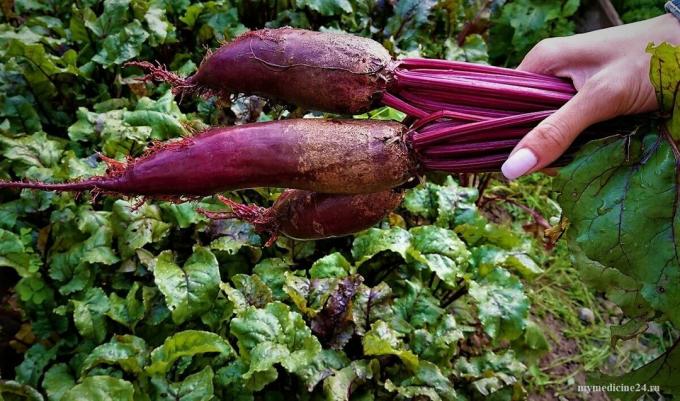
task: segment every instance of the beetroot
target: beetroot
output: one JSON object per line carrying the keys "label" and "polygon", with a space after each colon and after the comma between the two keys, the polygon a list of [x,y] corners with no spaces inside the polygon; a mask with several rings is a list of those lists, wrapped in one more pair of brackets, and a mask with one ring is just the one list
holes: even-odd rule
{"label": "beetroot", "polygon": [[379,106],[381,97],[389,81],[391,60],[389,53],[378,43],[372,40],[347,34],[325,33],[289,28],[279,28],[248,32],[206,56],[196,73],[191,77],[184,79],[145,62],[134,62],[129,64],[142,67],[151,71],[151,77],[171,82],[177,93],[199,92],[224,95],[235,93],[250,93],[294,103],[303,107],[345,114],[359,114]]}
{"label": "beetroot", "polygon": [[394,62],[385,48],[373,40],[346,34],[310,31],[288,28],[279,28],[248,32],[207,55],[194,75],[185,79],[148,62],[133,62],[128,64],[141,67],[150,72],[147,78],[170,82],[178,94],[197,92],[203,94],[225,96],[236,93],[255,94],[299,105],[308,109],[345,114],[359,114],[381,105],[391,106],[413,117],[422,118],[434,112],[445,110],[470,114],[474,118],[508,117],[519,113],[556,110],[576,93],[572,83],[562,78],[498,67],[445,60],[408,58]]}
{"label": "beetroot", "polygon": [[225,191],[259,187],[275,187],[311,190],[328,193],[372,193],[399,186],[414,176],[416,167],[406,143],[406,128],[395,121],[294,119],[212,129],[200,135],[157,146],[140,158],[131,160],[127,164],[109,160],[109,170],[106,176],[94,177],[78,182],[55,184],[32,182],[0,182],[0,188],[33,188],[47,190],[76,191],[89,189],[122,194],[156,196],[200,196]]}
{"label": "beetroot", "polygon": [[221,201],[232,208],[232,212],[225,213],[202,211],[208,217],[217,219],[238,218],[252,223],[257,232],[270,234],[270,238],[267,245],[271,245],[280,233],[293,239],[311,240],[349,235],[366,229],[378,223],[399,205],[403,197],[403,191],[391,190],[368,194],[350,195],[324,194],[300,190],[286,190],[269,209],[254,205],[242,205],[220,195]]}

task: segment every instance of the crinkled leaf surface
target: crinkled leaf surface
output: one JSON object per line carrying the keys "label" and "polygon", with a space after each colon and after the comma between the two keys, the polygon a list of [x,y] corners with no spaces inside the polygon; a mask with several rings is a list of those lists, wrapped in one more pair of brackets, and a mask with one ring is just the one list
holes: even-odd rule
{"label": "crinkled leaf surface", "polygon": [[565,216],[570,220],[569,239],[583,251],[585,257],[598,263],[604,268],[613,268],[641,285],[638,292],[653,308],[664,313],[676,324],[680,324],[680,309],[676,308],[680,300],[680,286],[675,285],[680,279],[680,227],[680,216],[677,212],[678,189],[676,163],[673,148],[666,137],[653,132],[646,135],[637,135],[630,137],[614,137],[589,143],[572,163],[561,170],[558,185],[561,191],[560,199]]}
{"label": "crinkled leaf surface", "polygon": [[366,331],[370,330],[371,325],[378,320],[383,320],[387,321],[391,320],[393,311],[392,308],[392,290],[386,282],[382,282],[372,288],[362,284],[358,287],[356,295],[354,299],[351,311],[352,315],[352,319],[355,325],[355,332],[359,335],[364,335]]}
{"label": "crinkled leaf surface", "polygon": [[60,401],[67,392],[76,384],[73,376],[67,364],[63,363],[58,363],[60,364],[53,365],[45,374],[42,385],[46,392],[50,401]]}
{"label": "crinkled leaf surface", "polygon": [[192,356],[205,353],[218,353],[227,356],[233,355],[233,350],[229,344],[223,338],[216,334],[211,332],[194,330],[186,330],[168,337],[161,346],[153,350],[151,354],[151,364],[146,367],[147,374],[163,374],[169,370],[177,359],[183,357]]}
{"label": "crinkled leaf surface", "polygon": [[411,236],[408,231],[398,227],[394,227],[387,230],[372,228],[357,236],[354,241],[352,250],[352,254],[358,266],[381,252],[390,251],[398,254],[405,258],[408,249],[410,245]]}
{"label": "crinkled leaf surface", "polygon": [[179,324],[210,309],[219,291],[220,278],[218,261],[207,248],[197,247],[192,255],[181,267],[175,263],[172,252],[166,251],[160,254],[157,259],[154,270],[155,281],[161,291],[165,296],[168,307],[172,313],[173,321]]}
{"label": "crinkled leaf surface", "polygon": [[60,347],[59,344],[49,348],[45,347],[42,343],[32,345],[26,353],[23,361],[16,369],[16,380],[21,383],[31,386],[37,386],[45,368],[47,367],[51,360],[55,358]]}
{"label": "crinkled leaf surface", "polygon": [[394,355],[400,358],[409,369],[414,370],[418,367],[419,362],[418,357],[409,350],[401,339],[398,332],[390,328],[386,322],[382,321],[377,321],[365,335],[362,340],[364,354],[369,356],[384,355]]}
{"label": "crinkled leaf surface", "polygon": [[163,395],[177,401],[210,401],[214,399],[214,387],[213,382],[214,372],[210,366],[206,366],[203,370],[188,376],[182,381],[175,383],[170,383],[163,377],[156,377],[152,378],[152,382],[156,388],[157,393],[164,398]]}
{"label": "crinkled leaf surface", "polygon": [[338,285],[329,296],[320,312],[314,316],[311,322],[311,329],[317,337],[327,345],[334,349],[341,349],[350,339],[354,332],[354,324],[351,318],[352,300],[363,280],[362,276],[354,275],[345,278],[339,279]]}
{"label": "crinkled leaf surface", "polygon": [[405,280],[403,284],[403,288],[396,289],[393,307],[394,315],[392,323],[393,327],[398,331],[406,334],[416,328],[423,328],[436,323],[445,312],[443,308],[440,307],[438,299],[433,296],[429,288],[416,281]]}
{"label": "crinkled leaf surface", "polygon": [[479,313],[479,317],[486,333],[493,339],[506,339],[511,340],[520,336],[526,326],[529,307],[529,301],[523,290],[522,283],[505,269],[497,268],[478,282],[474,281],[470,283],[469,294],[476,302]]}
{"label": "crinkled leaf surface", "polygon": [[435,364],[425,361],[421,361],[418,366],[413,375],[400,383],[396,386],[389,378],[385,383],[385,387],[388,391],[395,392],[404,397],[409,398],[418,398],[420,395],[426,397],[433,401],[439,400],[454,401],[460,399],[451,382],[441,371]]}
{"label": "crinkled leaf surface", "polygon": [[290,310],[287,305],[277,302],[272,302],[262,309],[250,307],[231,320],[230,331],[238,340],[239,355],[250,365],[248,371],[244,373],[244,379],[248,381],[248,387],[254,390],[258,390],[277,378],[278,374],[274,365],[281,364],[288,372],[295,373],[311,362],[315,355],[321,351],[321,346],[305,323],[301,315]]}
{"label": "crinkled leaf surface", "polygon": [[352,267],[351,265],[342,254],[336,252],[331,254],[330,254],[323,257],[314,262],[310,269],[310,278],[315,279],[321,278],[344,277],[351,273]]}
{"label": "crinkled leaf surface", "polygon": [[92,339],[98,342],[102,342],[106,338],[107,330],[105,315],[108,311],[110,307],[110,303],[103,290],[98,287],[88,289],[83,299],[79,300],[72,300],[73,310],[73,318],[76,328],[83,337]]}
{"label": "crinkled leaf surface", "polygon": [[364,359],[352,361],[350,365],[337,371],[331,376],[326,379],[323,384],[325,393],[328,400],[333,401],[349,401],[351,396],[356,387],[364,382],[373,378],[378,372],[380,367],[377,360],[368,361]]}
{"label": "crinkled leaf surface", "polygon": [[0,380],[0,400],[21,401],[44,401],[44,399],[40,392],[33,387],[13,381]]}
{"label": "crinkled leaf surface", "polygon": [[84,400],[93,401],[133,401],[134,395],[134,388],[131,382],[110,376],[92,376],[86,378],[66,393],[61,401],[80,401]]}
{"label": "crinkled leaf surface", "polygon": [[412,249],[408,254],[435,274],[441,280],[452,287],[456,287],[458,279],[461,277],[466,268],[471,255],[466,246],[458,237],[454,231],[435,226],[419,226],[409,230],[412,236]]}
{"label": "crinkled leaf surface", "polygon": [[86,358],[81,367],[81,374],[101,364],[114,365],[118,365],[125,371],[135,374],[140,374],[146,364],[148,353],[146,342],[142,339],[138,337],[130,335],[115,336],[112,341],[101,345],[95,348]]}

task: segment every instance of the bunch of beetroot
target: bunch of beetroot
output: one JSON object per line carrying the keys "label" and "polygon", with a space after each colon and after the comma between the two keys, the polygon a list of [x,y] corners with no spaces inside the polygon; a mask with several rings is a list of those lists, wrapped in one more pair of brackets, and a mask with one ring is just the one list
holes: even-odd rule
{"label": "bunch of beetroot", "polygon": [[252,222],[258,230],[303,239],[315,239],[349,234],[372,226],[400,204],[402,187],[423,172],[434,170],[455,173],[497,171],[512,149],[531,128],[571,98],[576,92],[571,84],[559,78],[496,67],[443,60],[417,59],[392,60],[387,50],[373,40],[350,35],[283,28],[249,32],[208,55],[194,75],[185,79],[148,62],[129,63],[149,71],[147,78],[169,82],[175,93],[226,96],[237,93],[255,94],[321,111],[348,115],[362,113],[385,104],[409,115],[410,127],[396,122],[346,119],[296,119],[212,129],[196,136],[158,146],[142,157],[123,163],[111,161],[106,175],[75,182],[52,184],[37,182],[0,182],[0,188],[29,188],[64,191],[94,190],[121,194],[176,198],[210,195],[218,192],[259,187],[289,188],[270,209],[235,204],[223,198],[233,211],[209,215],[216,218],[238,217]]}

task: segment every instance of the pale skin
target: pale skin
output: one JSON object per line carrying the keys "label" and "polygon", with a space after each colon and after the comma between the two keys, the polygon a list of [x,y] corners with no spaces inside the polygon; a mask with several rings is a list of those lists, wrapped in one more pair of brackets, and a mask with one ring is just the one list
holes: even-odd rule
{"label": "pale skin", "polygon": [[508,180],[543,169],[563,154],[580,133],[591,125],[619,116],[655,111],[659,108],[654,89],[649,79],[650,55],[645,51],[649,42],[658,43],[666,42],[676,45],[680,44],[680,22],[672,15],[668,14],[648,20],[568,37],[545,39],[530,51],[519,66],[520,70],[549,74],[571,79],[578,92],[570,101],[526,135],[515,148],[501,169]]}

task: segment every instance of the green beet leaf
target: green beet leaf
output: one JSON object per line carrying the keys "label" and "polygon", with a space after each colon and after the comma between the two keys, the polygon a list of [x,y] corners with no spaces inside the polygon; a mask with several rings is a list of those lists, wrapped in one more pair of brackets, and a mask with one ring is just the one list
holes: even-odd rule
{"label": "green beet leaf", "polygon": [[214,374],[211,366],[206,366],[203,370],[188,376],[182,381],[175,383],[170,383],[163,377],[153,377],[152,382],[156,391],[162,398],[167,398],[177,401],[209,401],[214,400],[214,389],[213,380]]}
{"label": "green beet leaf", "polygon": [[264,309],[250,307],[236,316],[231,322],[230,331],[238,340],[239,355],[249,364],[248,370],[243,376],[251,390],[259,390],[277,378],[278,374],[274,365],[279,364],[289,372],[295,373],[310,363],[315,356],[321,351],[321,346],[318,340],[313,335],[300,314],[291,311],[287,305],[278,302],[268,303]]}
{"label": "green beet leaf", "polygon": [[186,330],[168,337],[162,345],[151,352],[151,364],[146,367],[146,372],[153,375],[159,374],[162,375],[171,369],[173,364],[180,358],[185,357],[191,357],[199,354],[210,353],[217,353],[227,356],[231,356],[234,352],[229,343],[217,334],[210,332],[194,330]]}
{"label": "green beet leaf", "polygon": [[155,282],[165,297],[167,305],[172,314],[173,322],[179,324],[208,311],[211,307],[219,291],[220,280],[219,265],[214,255],[207,248],[196,247],[191,257],[186,261],[182,267],[175,263],[172,251],[163,251],[156,260],[154,271]]}
{"label": "green beet leaf", "polygon": [[440,370],[435,364],[425,361],[421,361],[418,367],[412,376],[398,384],[393,383],[391,379],[385,381],[385,389],[391,392],[395,392],[401,396],[409,399],[426,397],[432,401],[455,401],[460,399],[451,382]]}
{"label": "green beet leaf", "polygon": [[452,287],[456,287],[458,282],[466,268],[471,255],[464,243],[460,240],[455,232],[450,230],[434,226],[422,226],[412,228],[408,231],[412,234],[412,249],[408,252],[410,256],[430,270],[442,281]]}
{"label": "green beet leaf", "polygon": [[281,301],[287,299],[287,295],[284,289],[284,285],[287,280],[285,274],[290,268],[290,266],[288,262],[281,258],[271,258],[262,260],[253,268],[253,272],[259,276],[266,285],[270,288],[275,299]]}
{"label": "green beet leaf", "polygon": [[517,378],[521,376],[526,369],[526,366],[517,360],[513,351],[507,351],[501,354],[497,354],[493,352],[487,352],[482,355],[468,358],[464,357],[458,359],[455,364],[455,371],[457,376],[470,382],[472,386],[477,392],[483,396],[487,396],[500,390],[517,382]]}
{"label": "green beet leaf", "polygon": [[73,307],[73,320],[78,331],[83,337],[88,338],[100,343],[106,338],[108,328],[106,323],[105,314],[109,311],[110,305],[108,298],[102,289],[98,287],[94,287],[87,290],[83,298],[79,300],[70,300]]}
{"label": "green beet leaf", "polygon": [[49,401],[60,401],[69,390],[75,386],[75,380],[67,364],[63,363],[53,365],[45,374],[42,384],[42,386],[47,394]]}
{"label": "green beet leaf", "polygon": [[138,374],[142,373],[148,357],[148,351],[146,343],[143,339],[130,335],[121,335],[115,337],[109,342],[96,347],[87,357],[84,361],[81,367],[81,376],[95,367],[103,364],[108,365],[118,365],[125,371],[134,374]]}
{"label": "green beet leaf", "polygon": [[357,386],[371,379],[379,373],[380,366],[377,360],[363,360],[358,360],[352,361],[350,365],[337,371],[331,376],[324,380],[323,384],[324,392],[328,400],[333,401],[349,401]]}
{"label": "green beet leaf", "polygon": [[364,354],[368,356],[393,355],[398,356],[408,368],[413,371],[417,369],[419,362],[418,357],[406,347],[398,332],[389,327],[384,321],[378,321],[372,325],[370,330],[365,334],[362,340]]}
{"label": "green beet leaf", "polygon": [[138,282],[135,282],[124,299],[114,293],[109,294],[110,307],[106,314],[111,319],[131,329],[132,329],[143,319],[145,312],[145,308],[143,301],[139,300],[137,295],[141,286]]}
{"label": "green beet leaf", "polygon": [[411,213],[415,215],[426,219],[441,227],[452,227],[463,222],[476,212],[475,202],[478,196],[477,189],[461,187],[450,177],[448,177],[444,185],[439,185],[429,182],[408,191],[404,199],[403,206]]}
{"label": "green beet leaf", "polygon": [[[21,277],[26,277],[37,272],[40,268],[42,263],[38,255],[34,253],[30,243],[30,236],[26,235],[19,235],[0,228],[0,266],[13,268]],[[26,230],[26,234],[30,232]]]}
{"label": "green beet leaf", "polygon": [[30,347],[24,356],[24,359],[21,364],[16,367],[16,380],[17,382],[31,386],[35,386],[39,383],[45,369],[51,361],[55,359],[61,345],[59,344],[49,348],[45,347],[43,344],[37,343]]}
{"label": "green beet leaf", "polygon": [[463,332],[458,326],[455,319],[452,315],[447,314],[442,316],[439,322],[432,328],[414,330],[410,335],[409,343],[412,350],[421,358],[436,364],[442,369],[451,367],[451,362],[459,351],[457,345],[460,340],[464,338]]}
{"label": "green beet leaf", "polygon": [[390,251],[399,254],[405,259],[408,250],[410,246],[411,236],[408,231],[398,227],[394,227],[386,230],[376,228],[372,228],[360,234],[355,238],[352,249],[352,255],[359,266],[381,252]]}
{"label": "green beet leaf", "polygon": [[76,385],[63,396],[62,401],[80,401],[84,400],[93,401],[133,401],[134,397],[134,387],[130,382],[109,376],[93,376],[84,378],[83,381]]}
{"label": "green beet leaf", "polygon": [[222,251],[234,256],[241,248],[245,247],[256,248],[262,245],[262,241],[259,235],[255,233],[253,226],[245,222],[233,219],[219,221],[213,222],[212,225],[217,233],[221,236],[210,243],[210,248],[217,251]]}
{"label": "green beet leaf", "polygon": [[427,327],[436,323],[445,312],[443,308],[440,307],[439,302],[432,294],[429,288],[425,287],[422,283],[415,281],[405,280],[401,288],[393,289],[396,295],[393,306],[394,316],[391,325],[398,331],[402,333],[408,333],[415,329]]}
{"label": "green beet leaf", "polygon": [[352,267],[342,254],[335,252],[319,259],[313,263],[310,269],[310,278],[315,279],[323,278],[344,277],[352,273]]}
{"label": "green beet leaf", "polygon": [[523,285],[518,279],[503,268],[497,268],[480,280],[470,282],[469,294],[477,306],[480,320],[486,333],[492,338],[498,340],[506,339],[511,340],[518,338],[523,332],[527,324],[529,301],[523,290]]}
{"label": "green beet leaf", "polygon": [[0,400],[19,401],[44,401],[44,399],[40,392],[33,387],[13,381],[0,380]]}
{"label": "green beet leaf", "polygon": [[676,324],[680,324],[680,309],[676,307],[680,301],[680,287],[676,285],[680,277],[680,262],[677,253],[680,243],[678,239],[678,218],[676,203],[676,161],[671,143],[662,135],[652,132],[646,135],[615,137],[589,143],[572,163],[560,171],[558,183],[561,193],[559,200],[570,223],[568,239],[583,252],[583,257],[594,261],[604,268],[615,268],[620,274],[635,280],[630,284],[651,307],[664,313]]}
{"label": "green beet leaf", "polygon": [[235,290],[239,292],[238,302],[236,299],[231,299],[234,304],[238,303],[241,308],[244,309],[248,306],[254,306],[260,308],[273,301],[272,293],[269,287],[262,281],[258,275],[254,274],[252,275],[238,274],[231,277],[231,279],[234,284]]}
{"label": "green beet leaf", "polygon": [[101,44],[101,50],[91,59],[96,63],[100,64],[107,68],[122,64],[127,61],[136,57],[140,54],[142,45],[149,37],[149,33],[144,29],[139,21],[135,20],[125,25],[123,29],[114,35],[108,35]]}
{"label": "green beet leaf", "polygon": [[138,208],[133,207],[134,203],[118,199],[113,205],[112,210],[112,220],[114,231],[118,238],[118,250],[121,258],[127,258],[133,256],[137,250],[148,244],[159,242],[169,234],[170,228],[170,224],[163,221],[160,208],[158,205],[146,203],[142,206]]}
{"label": "green beet leaf", "polygon": [[341,351],[324,349],[319,353],[306,365],[300,369],[297,372],[306,385],[309,392],[313,391],[316,385],[328,377],[333,376],[337,371],[346,367],[350,362],[346,355]]}
{"label": "green beet leaf", "polygon": [[362,284],[358,287],[353,302],[351,310],[351,318],[354,323],[356,334],[362,336],[369,330],[372,324],[379,320],[389,321],[393,319],[392,298],[392,290],[386,282],[382,282],[372,288]]}
{"label": "green beet leaf", "polygon": [[326,16],[339,15],[343,13],[351,13],[353,10],[351,2],[348,0],[303,0],[299,2],[299,6],[305,6]]}

